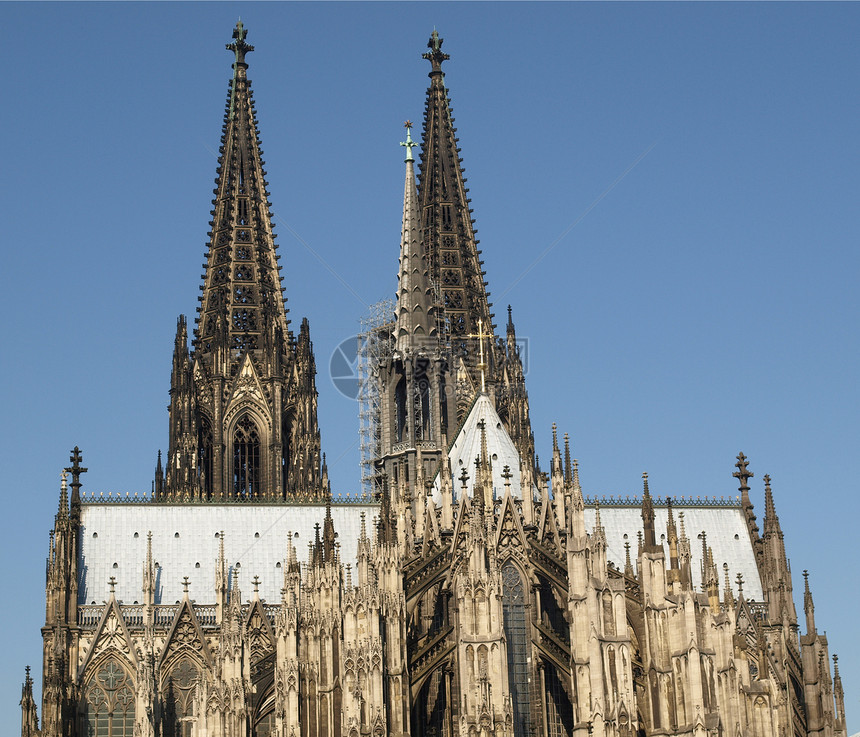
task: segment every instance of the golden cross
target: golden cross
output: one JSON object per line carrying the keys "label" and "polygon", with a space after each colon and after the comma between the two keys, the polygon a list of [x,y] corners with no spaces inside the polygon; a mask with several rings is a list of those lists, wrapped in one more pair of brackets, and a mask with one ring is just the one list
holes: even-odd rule
{"label": "golden cross", "polygon": [[486,393],[485,382],[485,371],[487,368],[484,355],[484,338],[491,337],[483,332],[483,323],[482,318],[478,318],[478,333],[468,335],[469,338],[477,338],[479,341],[479,362],[477,366],[481,373],[481,393]]}

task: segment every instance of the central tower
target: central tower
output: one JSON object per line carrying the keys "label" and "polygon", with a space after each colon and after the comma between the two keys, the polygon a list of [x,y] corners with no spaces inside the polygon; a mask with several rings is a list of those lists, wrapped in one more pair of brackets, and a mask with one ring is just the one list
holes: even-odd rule
{"label": "central tower", "polygon": [[250,501],[317,497],[324,494],[321,464],[314,359],[307,320],[303,320],[297,340],[289,328],[252,93],[245,58],[255,48],[246,43],[246,32],[240,20],[233,33],[233,42],[225,47],[235,54],[222,133],[205,268],[192,348],[189,354],[186,318],[180,315],[176,333],[170,394],[170,438],[166,467],[159,458],[155,481],[155,498],[165,501],[240,499]]}

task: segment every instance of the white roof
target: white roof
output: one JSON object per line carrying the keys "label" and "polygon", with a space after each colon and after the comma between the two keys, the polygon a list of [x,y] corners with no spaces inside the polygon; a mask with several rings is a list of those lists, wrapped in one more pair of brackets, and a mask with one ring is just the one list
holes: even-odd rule
{"label": "white roof", "polygon": [[[283,582],[283,563],[287,555],[287,535],[292,534],[299,562],[308,559],[308,543],[315,539],[315,523],[324,524],[325,505],[203,504],[156,504],[148,503],[86,503],[82,505],[81,572],[79,604],[100,604],[108,598],[110,576],[116,577],[116,598],[126,604],[142,601],[142,572],[146,555],[147,533],[152,532],[153,561],[160,565],[156,579],[156,603],[171,604],[182,599],[184,575],[190,579],[189,596],[201,603],[213,603],[215,599],[215,572],[220,540],[216,535],[224,531],[225,558],[229,567],[238,567],[240,588],[250,596],[253,576],[260,578],[260,596],[272,603],[278,603]],[[377,504],[332,504],[332,515],[342,562],[355,566],[361,512],[365,512],[368,534],[372,533]]]}
{"label": "white roof", "polygon": [[[688,506],[672,504],[676,527],[680,533],[679,515],[683,512],[685,529],[691,545],[693,581],[699,591],[701,586],[702,541],[699,536],[703,529],[706,533],[707,543],[713,550],[713,557],[719,573],[721,593],[724,583],[723,563],[728,563],[731,584],[736,595],[736,577],[739,572],[743,575],[744,597],[749,600],[763,601],[762,587],[743,511],[736,505]],[[643,529],[641,509],[638,505],[622,506],[605,506],[601,504],[600,513],[607,540],[607,558],[623,571],[625,563],[625,542],[631,544],[631,558],[635,567],[638,544],[637,533]],[[668,516],[666,507],[655,507],[655,528],[658,540],[664,542],[667,568],[669,564],[669,552],[665,537]],[[596,516],[594,507],[590,505],[585,509],[586,529],[592,533]]]}
{"label": "white roof", "polygon": [[[467,486],[470,497],[475,481],[475,459],[481,457],[481,423],[483,422],[486,432],[488,451],[492,469],[492,474],[495,497],[503,497],[505,490],[505,482],[502,476],[505,465],[509,467],[511,475],[510,481],[511,493],[515,498],[522,498],[521,487],[520,458],[513,442],[504,427],[489,397],[482,393],[477,398],[472,408],[448,453],[451,469],[455,497],[459,494],[462,487],[459,477],[464,467],[469,475]],[[440,479],[437,474],[433,488],[433,497],[437,504],[441,501]]]}
{"label": "white roof", "polygon": [[[283,577],[283,563],[287,553],[287,535],[292,533],[299,561],[307,561],[308,543],[314,541],[314,525],[324,523],[325,505],[202,504],[86,503],[82,506],[81,573],[79,604],[101,603],[108,598],[110,576],[116,577],[116,598],[126,604],[142,601],[142,570],[146,555],[147,532],[153,532],[153,560],[158,563],[156,603],[170,604],[182,599],[182,577],[190,579],[190,596],[201,603],[215,602],[215,566],[219,552],[219,533],[223,529],[226,564],[239,569],[239,584],[245,594],[251,595],[253,576],[260,577],[260,597],[274,603],[279,601]],[[723,583],[723,562],[728,563],[733,588],[737,572],[743,574],[745,598],[763,601],[761,585],[742,510],[736,506],[679,506],[673,507],[677,525],[682,511],[691,543],[693,580],[698,588],[701,584],[701,531],[705,529]],[[624,506],[601,506],[601,518],[607,538],[607,557],[621,570],[625,564],[625,542],[631,543],[631,556],[635,562],[638,532],[643,528],[639,506]],[[373,535],[373,521],[378,513],[377,504],[332,504],[332,515],[343,564],[355,564],[361,512],[365,512],[368,535]],[[665,507],[656,507],[654,524],[659,536],[665,533],[667,515]],[[585,510],[587,530],[593,530],[596,512],[590,504]],[[501,484],[500,468],[493,464],[494,483]],[[517,463],[517,484],[512,483],[512,493],[519,492]],[[497,444],[494,451],[505,450]]]}

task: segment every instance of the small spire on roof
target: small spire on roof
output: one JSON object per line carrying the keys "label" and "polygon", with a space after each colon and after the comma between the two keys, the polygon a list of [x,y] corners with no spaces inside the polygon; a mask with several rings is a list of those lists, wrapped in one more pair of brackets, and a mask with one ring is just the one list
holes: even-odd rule
{"label": "small spire on roof", "polygon": [[571,463],[570,442],[568,433],[564,433],[564,461],[565,465],[564,472],[564,478],[567,483],[571,483]]}
{"label": "small spire on roof", "polygon": [[723,566],[725,579],[724,590],[724,603],[727,609],[734,608],[735,602],[731,586],[730,580],[728,563],[724,562]]}
{"label": "small spire on roof", "polygon": [[67,476],[67,471],[63,470],[61,473],[61,492],[60,496],[58,514],[60,518],[64,518],[68,515]]}
{"label": "small spire on roof", "polygon": [[625,575],[632,577],[634,576],[634,572],[631,560],[630,550],[631,546],[629,541],[625,541],[624,545],[625,549]]}
{"label": "small spire on roof", "polygon": [[656,538],[654,525],[655,515],[649,489],[647,472],[643,472],[642,476],[643,482],[643,496],[641,508],[641,513],[644,529],[644,542],[646,551],[651,551],[656,549]]}

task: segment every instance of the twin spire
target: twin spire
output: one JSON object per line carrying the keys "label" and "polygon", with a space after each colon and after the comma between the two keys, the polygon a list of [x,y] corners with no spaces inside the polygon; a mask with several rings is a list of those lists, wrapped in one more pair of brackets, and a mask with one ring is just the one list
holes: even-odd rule
{"label": "twin spire", "polygon": [[443,40],[434,29],[428,44],[428,52],[422,56],[431,62],[430,81],[425,108],[418,188],[418,211],[420,215],[420,227],[432,285],[438,290],[438,302],[453,352],[465,357],[475,379],[479,350],[478,333],[485,331],[492,336],[494,327],[472,216],[454,123],[441,65],[449,56],[441,51]]}
{"label": "twin spire", "polygon": [[288,324],[272,225],[270,207],[251,87],[247,74],[246,54],[255,49],[246,42],[247,31],[240,20],[233,32],[234,41],[225,47],[234,53],[233,76],[230,82],[219,156],[204,284],[195,333],[195,352],[209,355],[220,347],[238,353],[263,349],[265,344],[283,343],[288,334]]}

